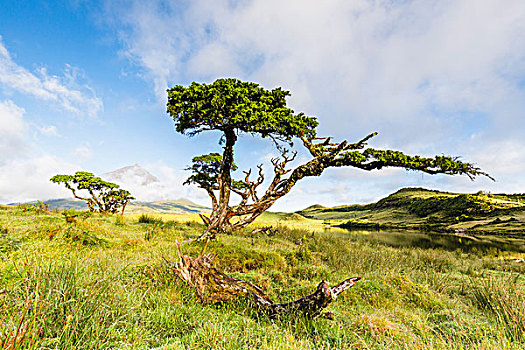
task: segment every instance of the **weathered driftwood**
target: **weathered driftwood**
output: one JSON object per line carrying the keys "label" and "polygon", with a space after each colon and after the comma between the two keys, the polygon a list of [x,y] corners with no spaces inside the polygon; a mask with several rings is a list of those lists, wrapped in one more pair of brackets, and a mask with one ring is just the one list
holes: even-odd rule
{"label": "weathered driftwood", "polygon": [[265,226],[252,230],[251,234],[254,234],[262,232],[268,235],[268,236],[272,236],[279,232],[279,228],[274,228],[274,227],[270,225],[271,226]]}
{"label": "weathered driftwood", "polygon": [[310,318],[320,317],[331,318],[332,313],[321,313],[338,295],[355,285],[362,277],[356,277],[350,278],[332,287],[325,281],[320,282],[315,292],[297,300],[286,303],[275,303],[264,293],[262,289],[253,283],[232,277],[212,266],[212,262],[216,255],[211,253],[194,258],[182,254],[179,247],[179,260],[175,262],[166,261],[173,270],[177,276],[194,288],[202,304],[211,304],[221,302],[229,302],[240,298],[244,298],[254,305],[258,310],[270,317],[289,314],[301,314]]}

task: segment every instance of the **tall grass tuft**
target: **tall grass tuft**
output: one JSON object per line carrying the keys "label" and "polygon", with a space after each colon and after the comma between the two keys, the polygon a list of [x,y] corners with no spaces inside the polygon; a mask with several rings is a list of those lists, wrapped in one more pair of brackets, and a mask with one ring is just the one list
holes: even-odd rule
{"label": "tall grass tuft", "polygon": [[480,282],[480,285],[473,289],[472,296],[476,306],[495,318],[498,323],[505,331],[509,337],[515,341],[525,341],[525,291],[520,289],[517,283],[519,276],[512,281],[496,281],[492,278],[488,278]]}
{"label": "tall grass tuft", "polygon": [[9,290],[8,299],[4,306],[10,309],[10,313],[2,315],[5,319],[0,325],[0,333],[3,337],[0,341],[0,348],[13,350],[18,349],[48,348],[59,349],[101,349],[108,345],[111,340],[108,336],[111,329],[117,326],[119,318],[118,311],[108,307],[108,288],[109,284],[107,280],[89,281],[84,281],[78,276],[83,272],[76,266],[72,265],[64,266],[39,267],[20,273],[24,275],[17,287]]}
{"label": "tall grass tuft", "polygon": [[155,224],[160,224],[163,222],[162,219],[154,217],[150,215],[146,214],[141,214],[138,219],[138,223]]}

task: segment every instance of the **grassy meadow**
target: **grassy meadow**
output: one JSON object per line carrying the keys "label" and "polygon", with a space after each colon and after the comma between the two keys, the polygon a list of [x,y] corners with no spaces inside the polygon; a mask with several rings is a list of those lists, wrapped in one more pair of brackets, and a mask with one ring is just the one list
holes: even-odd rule
{"label": "grassy meadow", "polygon": [[[281,223],[279,232],[273,236],[251,235],[251,229],[221,236],[209,244],[208,251],[218,252],[216,263],[229,274],[259,284],[275,302],[291,301],[312,292],[323,278],[333,285],[351,276],[362,276],[362,280],[332,303],[327,310],[335,313],[335,320],[318,319],[309,320],[293,316],[272,320],[258,314],[242,303],[203,306],[198,303],[192,291],[176,278],[162,260],[176,258],[176,242],[196,237],[203,229],[196,215],[156,215],[151,217],[94,215],[67,224],[61,212],[31,208],[2,206],[0,210],[0,349],[433,349],[523,349],[525,344],[525,264],[490,255],[411,247],[395,248],[363,241],[351,241],[341,234],[309,230],[310,224],[322,225],[322,221],[268,213],[256,225]],[[197,255],[201,246],[188,244],[182,247],[185,254]]]}

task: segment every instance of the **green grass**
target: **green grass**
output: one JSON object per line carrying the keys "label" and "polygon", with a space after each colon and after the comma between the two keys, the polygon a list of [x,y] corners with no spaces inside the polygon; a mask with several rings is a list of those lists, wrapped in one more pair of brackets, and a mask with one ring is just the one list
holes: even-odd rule
{"label": "green grass", "polygon": [[[231,275],[252,281],[265,289],[275,302],[284,302],[312,293],[323,278],[333,284],[352,276],[364,277],[357,285],[340,296],[328,309],[336,314],[335,320],[307,320],[291,316],[273,321],[259,315],[242,303],[205,306],[198,304],[193,293],[163,263],[163,258],[176,259],[176,242],[198,236],[203,227],[195,221],[172,221],[165,215],[162,219],[139,223],[137,218],[95,215],[77,223],[66,223],[61,213],[18,208],[0,210],[0,349],[253,349],[523,349],[525,345],[524,324],[525,308],[525,264],[454,251],[413,248],[393,248],[362,241],[350,241],[344,236],[287,227],[284,220],[289,216],[268,214],[269,223],[281,223],[280,232],[274,236],[252,236],[250,228],[209,243],[208,250],[218,253],[217,264]],[[201,247],[197,245],[184,245],[183,253],[196,255]],[[289,222],[303,221],[291,216]]]}

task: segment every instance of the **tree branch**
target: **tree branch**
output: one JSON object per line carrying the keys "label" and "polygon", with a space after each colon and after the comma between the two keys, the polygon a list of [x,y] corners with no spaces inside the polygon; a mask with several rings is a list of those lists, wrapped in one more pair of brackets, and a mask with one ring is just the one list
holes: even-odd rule
{"label": "tree branch", "polygon": [[211,188],[206,188],[206,190],[212,202],[212,207],[216,207],[217,205],[217,199]]}
{"label": "tree branch", "polygon": [[363,149],[364,147],[367,143],[367,141],[378,134],[377,132],[373,132],[358,142],[357,143],[349,144],[345,147],[345,150],[358,149]]}

